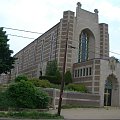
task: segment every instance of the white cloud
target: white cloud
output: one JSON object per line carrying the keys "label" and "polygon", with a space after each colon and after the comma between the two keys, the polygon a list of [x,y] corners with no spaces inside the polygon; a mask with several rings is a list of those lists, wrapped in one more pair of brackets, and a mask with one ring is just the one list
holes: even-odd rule
{"label": "white cloud", "polygon": [[120,21],[120,16],[119,15],[120,11],[120,7],[116,6],[115,6],[111,3],[108,1],[102,1],[101,3],[100,1],[98,5],[97,3],[97,8],[98,8],[100,12],[100,16],[102,16],[111,21]]}

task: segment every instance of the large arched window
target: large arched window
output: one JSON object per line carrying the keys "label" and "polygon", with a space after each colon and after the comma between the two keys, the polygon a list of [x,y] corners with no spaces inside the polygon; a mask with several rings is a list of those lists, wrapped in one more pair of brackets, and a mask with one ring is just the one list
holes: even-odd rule
{"label": "large arched window", "polygon": [[80,36],[79,39],[79,49],[78,62],[83,62],[87,60],[88,60],[88,45],[89,37],[87,32],[86,31],[82,31]]}

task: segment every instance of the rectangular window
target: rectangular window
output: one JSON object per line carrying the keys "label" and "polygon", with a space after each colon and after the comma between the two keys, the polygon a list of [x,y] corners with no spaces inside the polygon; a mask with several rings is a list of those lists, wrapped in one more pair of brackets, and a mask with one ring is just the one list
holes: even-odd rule
{"label": "rectangular window", "polygon": [[86,68],[86,76],[88,76],[88,68]]}
{"label": "rectangular window", "polygon": [[78,70],[78,78],[79,76],[79,68]]}
{"label": "rectangular window", "polygon": [[74,73],[74,77],[77,77],[77,70],[75,70]]}
{"label": "rectangular window", "polygon": [[89,67],[89,75],[92,75],[92,69],[93,68]]}
{"label": "rectangular window", "polygon": [[82,76],[82,69],[80,69],[80,76]]}
{"label": "rectangular window", "polygon": [[83,68],[83,76],[85,76],[85,68]]}

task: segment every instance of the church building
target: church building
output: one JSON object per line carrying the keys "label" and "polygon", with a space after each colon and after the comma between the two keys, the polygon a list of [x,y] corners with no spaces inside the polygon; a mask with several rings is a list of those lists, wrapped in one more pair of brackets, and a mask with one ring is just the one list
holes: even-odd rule
{"label": "church building", "polygon": [[11,72],[12,78],[20,74],[25,74],[31,77],[35,77],[39,78],[40,75],[45,75],[45,73],[47,62],[54,60],[57,60],[59,70],[62,72],[64,61],[66,43],[67,41],[66,62],[66,67],[65,71],[70,70],[73,76],[73,82],[77,84],[77,83],[81,83],[85,85],[88,89],[89,93],[100,94],[100,106],[108,105],[111,106],[120,106],[120,63],[113,57],[109,57],[109,41],[108,24],[104,23],[99,23],[99,13],[97,9],[94,9],[94,12],[92,12],[82,9],[82,4],[78,1],[75,13],[69,10],[63,12],[63,16],[57,24],[36,39],[16,54],[15,57],[18,58],[15,63],[15,68]]}

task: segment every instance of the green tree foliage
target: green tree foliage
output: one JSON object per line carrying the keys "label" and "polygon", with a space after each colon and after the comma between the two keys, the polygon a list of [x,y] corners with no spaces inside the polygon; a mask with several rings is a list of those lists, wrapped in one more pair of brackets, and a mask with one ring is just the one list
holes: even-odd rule
{"label": "green tree foliage", "polygon": [[76,91],[80,92],[85,93],[88,91],[86,87],[84,86],[86,85],[80,84],[69,84],[68,86],[67,84],[67,89],[72,91]]}
{"label": "green tree foliage", "polygon": [[47,64],[46,69],[46,76],[55,76],[56,75],[57,67],[57,61],[55,60],[51,61],[50,60]]}
{"label": "green tree foliage", "polygon": [[36,88],[33,84],[28,81],[23,81],[25,80],[18,82],[14,84],[10,85],[6,92],[7,94],[7,98],[10,102],[10,106],[12,107],[19,108],[45,108],[47,107],[49,102],[49,98],[47,94],[41,90]]}
{"label": "green tree foliage", "polygon": [[58,83],[61,83],[62,76],[59,70],[57,70],[56,73],[56,77],[58,81]]}
{"label": "green tree foliage", "polygon": [[36,88],[35,97],[35,108],[38,108],[43,109],[48,107],[49,102],[50,98],[47,93],[38,88]]}
{"label": "green tree foliage", "polygon": [[31,83],[37,87],[48,88],[52,87],[51,86],[51,83],[47,80],[42,80],[35,78],[33,78],[29,80]]}
{"label": "green tree foliage", "polygon": [[28,80],[27,76],[23,75],[19,75],[15,78],[15,82],[20,82],[21,80],[28,81]]}
{"label": "green tree foliage", "polygon": [[51,83],[56,84],[60,84],[61,83],[61,79],[60,81],[59,78],[55,76],[40,76],[39,79],[42,80],[47,80]]}
{"label": "green tree foliage", "polygon": [[7,110],[8,108],[9,102],[6,98],[6,93],[4,91],[0,91],[0,110]]}
{"label": "green tree foliage", "polygon": [[46,76],[40,76],[40,79],[46,79],[50,81],[52,83],[56,84],[60,84],[61,82],[62,77],[60,71],[58,70],[57,61],[55,60],[48,62],[46,68]]}
{"label": "green tree foliage", "polygon": [[72,76],[70,71],[67,71],[64,76],[65,84],[73,83],[72,82]]}
{"label": "green tree foliage", "polygon": [[2,28],[0,28],[0,74],[10,72],[10,71],[13,67],[13,66],[15,59],[14,57],[11,57],[11,54],[14,52],[11,50],[9,50],[9,45],[6,43],[10,40],[7,38],[6,32],[2,30],[4,29]]}

